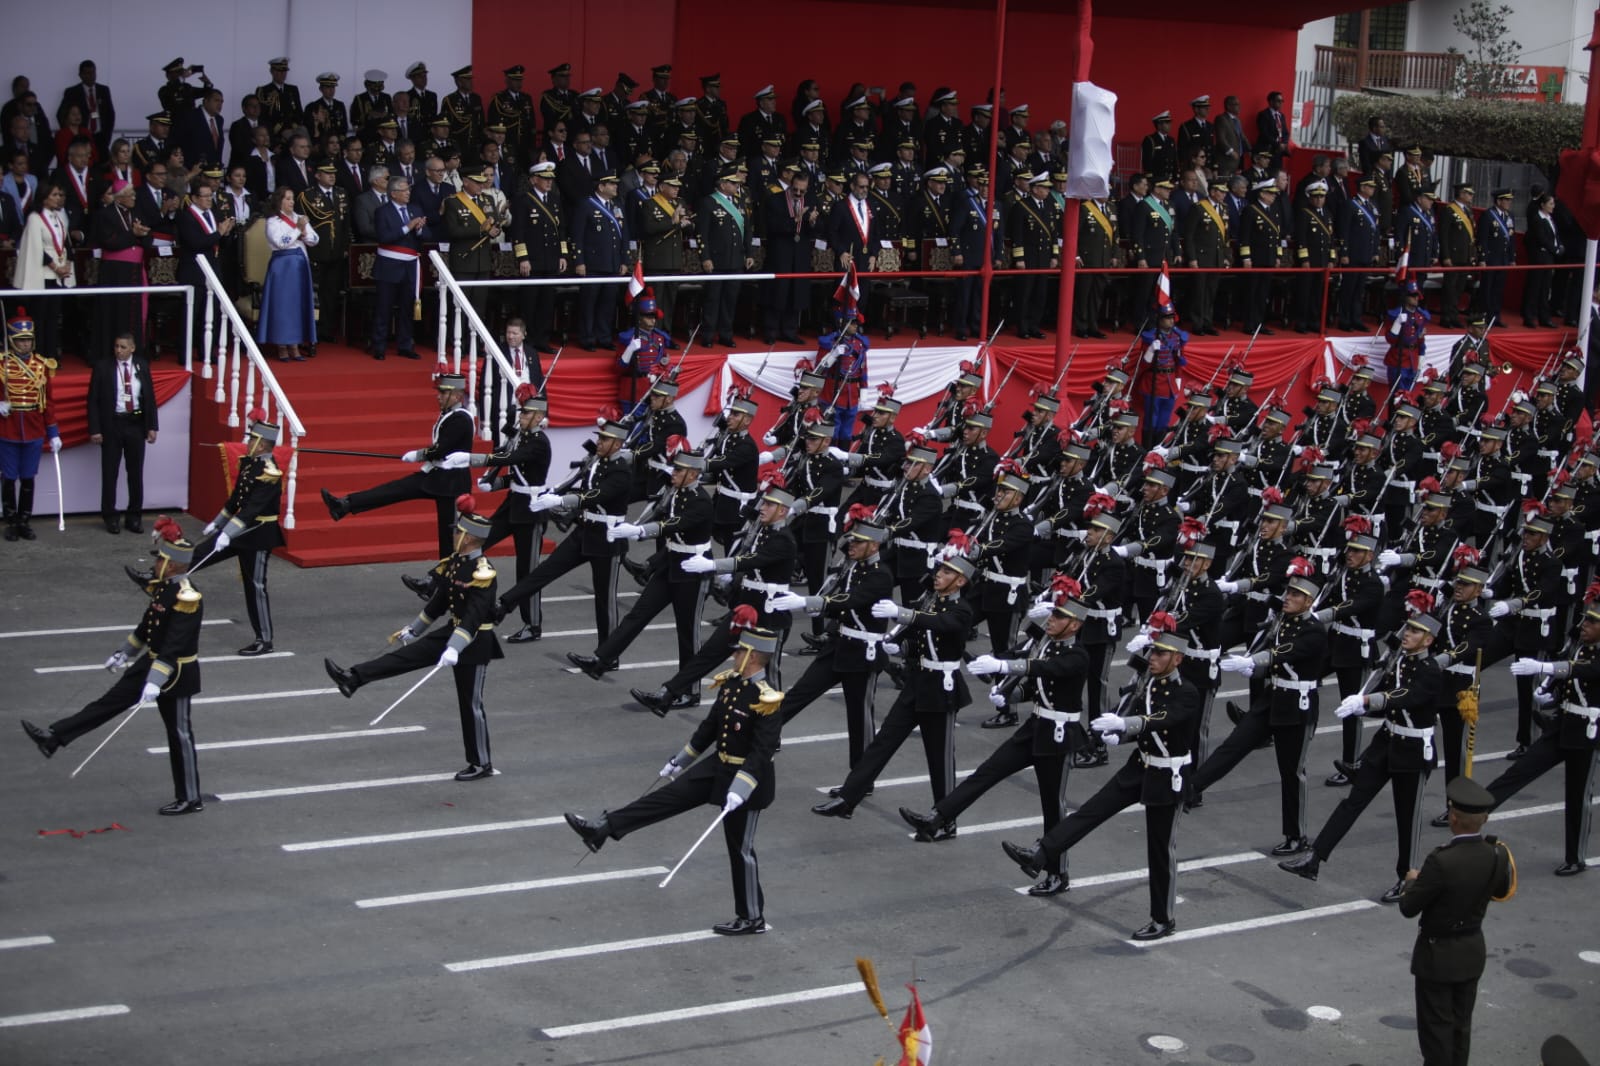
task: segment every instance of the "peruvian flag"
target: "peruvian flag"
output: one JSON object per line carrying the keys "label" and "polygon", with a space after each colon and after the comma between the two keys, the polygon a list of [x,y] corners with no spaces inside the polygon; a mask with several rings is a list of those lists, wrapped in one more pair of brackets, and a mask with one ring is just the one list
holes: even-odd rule
{"label": "peruvian flag", "polygon": [[911,998],[898,1032],[903,1051],[897,1066],[928,1066],[931,1060],[931,1031],[925,1019],[916,988],[910,984]]}
{"label": "peruvian flag", "polygon": [[628,304],[631,304],[646,287],[643,274],[642,260],[636,260],[633,271],[628,283]]}
{"label": "peruvian flag", "polygon": [[1168,263],[1163,259],[1161,271],[1158,277],[1157,284],[1156,300],[1158,309],[1165,310],[1172,308],[1172,290],[1170,278],[1168,271]]}
{"label": "peruvian flag", "polygon": [[859,302],[860,290],[855,265],[853,260],[848,266],[837,287],[834,294],[834,301],[847,310],[854,310]]}
{"label": "peruvian flag", "polygon": [[1408,280],[1409,240],[1397,260],[1394,277],[1395,285],[1402,285]]}

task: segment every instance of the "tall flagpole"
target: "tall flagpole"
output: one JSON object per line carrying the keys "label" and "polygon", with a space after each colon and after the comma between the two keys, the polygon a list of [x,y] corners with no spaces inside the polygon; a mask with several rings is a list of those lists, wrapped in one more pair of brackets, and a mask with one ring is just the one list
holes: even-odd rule
{"label": "tall flagpole", "polygon": [[[994,274],[995,240],[998,235],[995,224],[996,189],[994,175],[1000,126],[1000,96],[1003,81],[1007,0],[997,0],[995,28],[995,64],[992,85],[990,135],[986,159],[968,162],[968,166],[980,163],[990,175],[986,197],[986,217],[989,228],[984,237],[980,282],[982,286],[980,336],[988,336],[990,331],[990,308]],[[965,181],[965,175],[955,175],[952,180]]]}
{"label": "tall flagpole", "polygon": [[[1055,364],[1058,373],[1065,369],[1069,356],[1074,294],[1076,279],[1080,200],[1069,196],[1064,203],[1062,222],[1061,270],[1059,288]],[[1076,84],[1088,81],[1093,52],[1092,29],[1092,0],[1078,0],[1078,25],[1073,47],[1073,79],[1069,88],[1068,115],[1074,114]]]}

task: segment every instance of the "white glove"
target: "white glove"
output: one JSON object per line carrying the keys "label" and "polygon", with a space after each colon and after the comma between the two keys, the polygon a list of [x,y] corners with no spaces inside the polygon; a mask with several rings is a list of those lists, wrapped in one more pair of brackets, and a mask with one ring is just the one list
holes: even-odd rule
{"label": "white glove", "polygon": [[231,543],[231,538],[227,532],[221,532],[216,535],[214,546],[214,550],[218,552],[225,551]]}
{"label": "white glove", "polygon": [[1113,553],[1120,558],[1127,558],[1130,554],[1132,550],[1130,546],[1126,545],[1117,545],[1112,548]]}
{"label": "white glove", "polygon": [[1535,676],[1554,673],[1554,664],[1528,657],[1514,659],[1510,667],[1510,671],[1513,676],[1520,677]]}
{"label": "white glove", "polygon": [[761,439],[763,444],[769,447],[774,447],[778,444],[778,440],[774,434],[770,432],[763,434]]}
{"label": "white glove", "polygon": [[678,773],[680,769],[674,759],[667,761],[664,765],[658,772],[658,778],[671,779]]}
{"label": "white glove", "polygon": [[713,579],[715,584],[720,588],[726,588],[731,587],[734,575],[730,573],[718,573]]}
{"label": "white glove", "polygon": [[969,670],[974,674],[1003,674],[1007,672],[1005,663],[992,655],[984,654],[972,659],[968,665]]}
{"label": "white glove", "polygon": [[202,531],[202,536],[208,536],[215,532],[217,528],[215,520],[205,526]]}
{"label": "white glove", "polygon": [[394,640],[402,646],[406,645],[417,639],[417,634],[410,624],[397,631],[394,636]]}
{"label": "white glove", "polygon": [[1106,733],[1101,735],[1101,739],[1103,743],[1108,749],[1116,746],[1121,742],[1122,734],[1118,733]]}
{"label": "white glove", "polygon": [[731,813],[745,803],[745,797],[741,794],[730,790],[726,795],[723,809],[724,813]]}
{"label": "white glove", "polygon": [[493,491],[491,480],[486,479],[481,479],[476,482],[478,490],[484,492],[488,492]]}
{"label": "white glove", "polygon": [[439,465],[443,469],[452,470],[469,468],[471,457],[471,452],[452,452],[447,455]]}
{"label": "white glove", "polygon": [[882,641],[880,644],[881,649],[887,654],[891,656],[898,655],[902,649],[899,643],[888,641]]}
{"label": "white glove", "polygon": [[439,665],[444,666],[454,666],[458,662],[459,654],[455,648],[447,646],[443,651],[439,659]]}
{"label": "white glove", "polygon": [[772,451],[761,451],[758,455],[758,463],[764,465],[773,461],[774,457]]}
{"label": "white glove", "polygon": [[607,528],[607,538],[608,542],[619,540],[637,540],[642,536],[643,530],[639,525],[628,523],[619,523]]}
{"label": "white glove", "polygon": [[1541,707],[1548,707],[1552,705],[1556,702],[1556,698],[1555,694],[1542,688],[1535,692],[1534,697],[1536,704]]}
{"label": "white glove", "polygon": [[549,492],[536,495],[529,500],[528,507],[531,512],[538,513],[558,508],[561,504],[561,497]]}
{"label": "white glove", "polygon": [[681,565],[684,572],[699,574],[712,572],[715,568],[715,562],[703,553],[689,556],[683,560]]}
{"label": "white glove", "polygon": [[805,596],[791,592],[786,592],[770,598],[769,605],[772,609],[791,612],[805,609],[807,600]]}
{"label": "white glove", "polygon": [[1326,624],[1334,620],[1335,610],[1331,608],[1326,608],[1313,613],[1313,618],[1320,623]]}
{"label": "white glove", "polygon": [[154,682],[147,681],[141,690],[140,703],[150,703],[156,701],[160,693],[160,686]]}
{"label": "white glove", "polygon": [[1305,446],[1296,444],[1296,445],[1291,446],[1291,454],[1298,457],[1303,451]]}
{"label": "white glove", "polygon": [[1150,636],[1141,632],[1129,641],[1126,647],[1126,651],[1130,654],[1137,655],[1152,644],[1152,640]]}
{"label": "white glove", "polygon": [[1209,414],[1204,417],[1203,421],[1208,424],[1212,425],[1221,424],[1224,420],[1222,416]]}
{"label": "white glove", "polygon": [[119,649],[108,658],[104,664],[104,668],[109,672],[117,672],[124,668],[127,664],[128,659],[125,650]]}
{"label": "white glove", "polygon": [[1386,569],[1400,566],[1402,561],[1400,554],[1390,549],[1386,549],[1379,553],[1379,565]]}
{"label": "white glove", "polygon": [[423,454],[421,449],[414,449],[404,453],[400,460],[407,463],[421,462]]}
{"label": "white glove", "polygon": [[1511,612],[1510,605],[1504,602],[1496,602],[1491,605],[1488,613],[1491,618],[1498,619],[1507,615]]}
{"label": "white glove", "polygon": [[58,453],[61,451],[63,446],[62,439],[58,436],[50,436],[49,443],[52,453]]}
{"label": "white glove", "polygon": [[840,461],[848,461],[850,453],[844,449],[835,446],[831,446],[827,449],[827,453],[830,457]]}
{"label": "white glove", "polygon": [[890,599],[882,599],[875,602],[870,609],[873,617],[881,619],[893,619],[899,616],[900,606]]}
{"label": "white glove", "polygon": [[1050,535],[1052,529],[1052,525],[1048,518],[1035,523],[1034,528],[1034,534],[1041,537]]}
{"label": "white glove", "polygon": [[1180,514],[1187,515],[1190,510],[1190,504],[1184,500],[1179,500],[1175,506],[1180,513]]}
{"label": "white glove", "polygon": [[1053,605],[1047,601],[1033,604],[1027,611],[1027,616],[1030,621],[1039,622],[1048,617],[1053,612]]}
{"label": "white glove", "polygon": [[1215,582],[1217,589],[1224,594],[1234,594],[1239,588],[1238,582],[1223,579]]}
{"label": "white glove", "polygon": [[1220,662],[1220,669],[1226,672],[1242,674],[1247,677],[1251,676],[1255,668],[1255,662],[1251,657],[1240,655],[1227,655]]}
{"label": "white glove", "polygon": [[5,401],[0,401],[0,417],[9,417],[11,410],[11,405]]}
{"label": "white glove", "polygon": [[1340,702],[1336,709],[1336,715],[1342,719],[1363,714],[1365,710],[1365,697],[1358,694],[1347,697]]}
{"label": "white glove", "polygon": [[1007,704],[1006,697],[999,691],[998,686],[991,688],[988,693],[989,700],[993,706],[1000,709],[1004,709]]}
{"label": "white glove", "polygon": [[[1125,732],[1127,724],[1124,718],[1112,713],[1103,713],[1094,719],[1090,724],[1090,728],[1096,732],[1104,734],[1120,734]],[[1110,742],[1110,737],[1106,737],[1107,741]]]}
{"label": "white glove", "polygon": [[634,354],[642,347],[642,342],[639,338],[635,337],[628,344],[619,358],[622,364],[626,365],[630,364]]}
{"label": "white glove", "polygon": [[1170,453],[1170,449],[1166,447],[1157,445],[1149,450],[1163,459],[1167,459]]}

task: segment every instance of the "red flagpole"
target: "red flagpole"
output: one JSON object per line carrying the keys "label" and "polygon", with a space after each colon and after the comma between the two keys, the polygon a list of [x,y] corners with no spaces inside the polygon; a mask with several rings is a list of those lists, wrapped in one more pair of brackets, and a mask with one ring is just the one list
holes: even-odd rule
{"label": "red flagpole", "polygon": [[[1062,225],[1061,272],[1058,302],[1057,333],[1055,365],[1058,374],[1064,369],[1069,355],[1077,258],[1080,199],[1068,197],[1064,203]],[[1074,43],[1073,84],[1088,81],[1093,52],[1092,29],[1092,0],[1078,0],[1078,32]],[[1072,113],[1072,93],[1069,87],[1068,115]]]}
{"label": "red flagpole", "polygon": [[[993,179],[1000,125],[1000,96],[1003,80],[1007,0],[997,0],[995,30],[995,64],[992,84],[990,136],[986,159],[968,162],[968,167],[979,161],[991,175],[987,186],[986,215],[990,229],[985,234],[980,281],[982,286],[981,305],[980,343],[990,335],[990,306],[994,272],[995,206],[996,191]],[[954,175],[952,180],[965,183],[965,175]]]}

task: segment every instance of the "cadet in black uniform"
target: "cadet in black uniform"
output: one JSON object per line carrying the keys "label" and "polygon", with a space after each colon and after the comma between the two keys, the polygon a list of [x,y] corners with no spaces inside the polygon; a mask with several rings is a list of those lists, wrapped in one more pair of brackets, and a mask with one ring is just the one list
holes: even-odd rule
{"label": "cadet in black uniform", "polygon": [[711,709],[687,744],[664,765],[658,775],[671,783],[593,821],[569,812],[564,817],[591,851],[598,851],[607,839],[620,839],[629,833],[709,803],[720,807],[733,884],[736,919],[712,927],[720,935],[744,935],[765,933],[764,899],[759,880],[754,842],[759,813],[771,804],[776,789],[772,758],[777,749],[781,727],[777,713],[785,695],[768,684],[767,665],[776,652],[779,638],[768,630],[750,629],[740,632],[735,652],[735,667],[713,679],[720,690]]}
{"label": "cadet in black uniform", "polygon": [[756,499],[760,454],[748,430],[760,407],[748,395],[733,398],[722,420],[724,424],[704,449],[706,464],[704,475],[708,491],[714,491],[712,535],[727,551],[744,523],[743,510]]}
{"label": "cadet in black uniform", "polygon": [[[828,579],[830,560],[837,534],[843,524],[838,517],[844,477],[844,465],[826,453],[834,432],[833,423],[820,418],[806,424],[803,434],[803,455],[796,455],[784,465],[787,488],[796,498],[795,508],[799,515],[796,533],[801,564],[808,588],[816,595]],[[812,614],[812,637],[821,638],[825,620],[818,614]],[[813,652],[817,642],[809,639],[802,655]],[[865,505],[857,505],[857,514],[873,510]]]}
{"label": "cadet in black uniform", "polygon": [[943,533],[942,496],[930,485],[929,476],[938,456],[925,444],[917,443],[908,448],[901,468],[901,476],[876,505],[875,520],[888,530],[890,537],[885,554],[887,563],[900,589],[902,602],[910,603],[922,594],[929,574],[929,555],[940,549]]}
{"label": "cadet in black uniform", "polygon": [[42,728],[24,719],[21,726],[45,757],[131,709],[154,701],[164,721],[176,799],[158,810],[161,815],[184,815],[202,810],[195,743],[190,721],[192,697],[200,691],[199,641],[204,612],[201,593],[188,581],[187,572],[195,547],[183,539],[175,521],[156,523],[158,561],[153,580],[147,589],[151,600],[137,626],[104,664],[108,671],[126,670],[106,693],[76,713]]}
{"label": "cadet in black uniform", "polygon": [[1191,763],[1190,742],[1200,694],[1177,673],[1189,644],[1172,632],[1158,634],[1148,650],[1148,672],[1125,701],[1126,714],[1101,714],[1090,726],[1111,746],[1132,738],[1135,746],[1126,763],[1098,792],[1044,835],[1037,847],[1028,848],[1006,840],[1001,847],[1032,878],[1095,829],[1134,803],[1144,804],[1151,922],[1131,935],[1138,941],[1161,939],[1175,932],[1176,866],[1175,824],[1183,791],[1183,767]]}
{"label": "cadet in black uniform", "polygon": [[[1458,708],[1458,696],[1472,687],[1480,673],[1478,663],[1480,654],[1492,638],[1494,627],[1479,596],[1489,576],[1476,566],[1464,565],[1456,571],[1449,603],[1437,612],[1441,625],[1435,657],[1444,672],[1438,707],[1438,717],[1442,727],[1447,784],[1462,774],[1465,765],[1466,725]],[[1429,823],[1437,829],[1449,825],[1447,812]]]}
{"label": "cadet in black uniform", "polygon": [[[1078,638],[1091,659],[1087,680],[1087,710],[1096,717],[1108,710],[1113,689],[1109,679],[1111,659],[1120,636],[1120,625],[1127,593],[1127,567],[1123,559],[1110,549],[1120,534],[1121,521],[1110,512],[1111,501],[1105,510],[1099,509],[1092,515],[1085,509],[1088,522],[1083,555],[1072,560],[1068,569],[1081,584],[1080,600],[1086,605],[1088,616]],[[1104,766],[1105,757],[1102,751],[1092,763]],[[1075,765],[1085,765],[1085,759],[1075,758]]]}
{"label": "cadet in black uniform", "polygon": [[[1032,640],[1021,657],[977,656],[968,666],[974,674],[999,675],[990,695],[1005,705],[1032,701],[1034,713],[968,777],[924,814],[902,806],[899,815],[916,830],[916,840],[925,842],[953,838],[958,816],[998,783],[1031,766],[1034,770],[1041,803],[1044,834],[1050,833],[1061,821],[1070,767],[1069,755],[1087,745],[1081,722],[1083,685],[1089,659],[1075,638],[1088,616],[1085,604],[1063,595],[1053,606],[1044,623],[1044,633]],[[1049,863],[1043,879],[1027,893],[1036,897],[1054,896],[1068,890],[1061,854]]]}
{"label": "cadet in black uniform", "polygon": [[[519,582],[528,576],[539,557],[546,526],[544,514],[530,511],[529,504],[540,488],[547,483],[552,450],[544,430],[549,405],[537,386],[529,382],[518,385],[515,394],[519,407],[513,427],[500,447],[490,454],[474,453],[469,465],[490,468],[489,476],[477,485],[481,491],[511,490],[492,516],[484,547],[486,551],[509,535],[513,540],[516,553],[515,580]],[[508,643],[535,642],[542,636],[542,594],[536,593],[518,605],[523,626],[506,639]]]}
{"label": "cadet in black uniform", "polygon": [[992,656],[1002,656],[1015,640],[1019,616],[1026,608],[1030,553],[1034,538],[1033,524],[1020,509],[1031,488],[1029,478],[1007,469],[998,476],[991,509],[986,519],[973,530],[970,557],[978,572],[976,606],[988,628]]}
{"label": "cadet in black uniform", "polygon": [[1393,792],[1397,838],[1396,884],[1381,896],[1382,903],[1398,902],[1420,840],[1422,793],[1434,762],[1433,737],[1442,672],[1430,649],[1441,626],[1432,615],[1417,615],[1402,627],[1399,647],[1365,687],[1368,691],[1345,698],[1336,709],[1340,718],[1362,715],[1381,716],[1383,723],[1362,755],[1359,768],[1352,774],[1352,789],[1330,816],[1306,853],[1280,863],[1281,868],[1309,880],[1316,880],[1320,868],[1384,785],[1389,784]]}
{"label": "cadet in black uniform", "polygon": [[1481,832],[1497,797],[1468,777],[1452,781],[1447,790],[1452,841],[1431,852],[1419,868],[1407,871],[1398,909],[1407,918],[1421,915],[1410,970],[1414,976],[1418,1039],[1425,1066],[1463,1066],[1469,1060],[1471,1023],[1479,979],[1486,965],[1486,947],[1481,928],[1490,901],[1507,902],[1516,892],[1518,874],[1508,846]]}
{"label": "cadet in black uniform", "polygon": [[[1552,526],[1547,519],[1533,515],[1522,524],[1520,549],[1507,563],[1497,582],[1484,591],[1484,598],[1496,600],[1488,609],[1491,619],[1513,618],[1511,626],[1498,626],[1485,656],[1485,664],[1496,662],[1513,653],[1520,658],[1548,659],[1558,639],[1553,622],[1559,609],[1554,604],[1560,580],[1560,563],[1548,545]],[[1532,731],[1534,683],[1530,674],[1517,676],[1518,714],[1515,747],[1507,758],[1521,758],[1533,741]]]}
{"label": "cadet in black uniform", "polygon": [[323,488],[320,494],[334,521],[408,500],[433,499],[436,507],[441,558],[452,553],[451,517],[455,499],[470,487],[470,476],[467,471],[473,440],[474,419],[465,405],[466,380],[461,374],[441,374],[436,379],[440,415],[435,424],[429,447],[408,451],[401,459],[407,463],[422,463],[419,471],[375,487],[340,497]]}
{"label": "cadet in black uniform", "polygon": [[960,594],[975,572],[971,562],[957,554],[943,560],[934,571],[932,590],[919,605],[903,607],[884,597],[871,607],[873,617],[897,623],[881,650],[897,655],[902,642],[907,646],[907,681],[880,728],[842,785],[830,791],[830,799],[812,808],[814,814],[850,819],[856,806],[872,791],[874,781],[914,729],[920,731],[935,803],[943,799],[955,786],[954,714],[971,700],[961,669],[966,634],[973,621],[973,611]]}
{"label": "cadet in black uniform", "polygon": [[210,541],[202,541],[196,553],[201,560],[194,572],[233,556],[237,559],[245,595],[245,605],[255,640],[237,653],[243,656],[255,656],[273,651],[273,627],[267,587],[267,569],[272,551],[286,543],[279,521],[283,473],[275,464],[271,452],[279,436],[279,426],[265,421],[265,411],[258,409],[250,411],[249,436],[245,454],[240,457],[234,484],[223,507],[202,532]]}
{"label": "cadet in black uniform", "polygon": [[[453,671],[467,765],[454,776],[457,781],[481,780],[493,775],[486,715],[482,697],[488,663],[505,657],[494,634],[496,571],[481,551],[492,521],[473,512],[477,501],[469,493],[454,502],[461,516],[456,522],[454,551],[444,563],[434,594],[415,619],[389,638],[400,646],[376,659],[346,669],[325,658],[324,668],[347,699],[364,684],[436,665],[451,667]],[[436,621],[448,612],[450,625],[430,630]]]}

